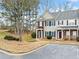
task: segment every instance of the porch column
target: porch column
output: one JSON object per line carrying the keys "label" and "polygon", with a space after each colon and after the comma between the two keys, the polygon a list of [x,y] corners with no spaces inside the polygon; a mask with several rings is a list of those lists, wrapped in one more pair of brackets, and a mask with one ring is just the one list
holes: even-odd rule
{"label": "porch column", "polygon": [[63,38],[63,30],[61,31],[62,33],[62,40]]}
{"label": "porch column", "polygon": [[43,37],[42,33],[43,34],[41,29],[41,40]]}
{"label": "porch column", "polygon": [[45,37],[45,20],[44,22],[44,39]]}
{"label": "porch column", "polygon": [[56,32],[56,41],[58,38],[57,29]]}
{"label": "porch column", "polygon": [[78,28],[77,30],[77,38],[78,36]]}
{"label": "porch column", "polygon": [[45,37],[45,29],[44,31],[44,39]]}
{"label": "porch column", "polygon": [[71,38],[71,33],[69,28],[69,41]]}

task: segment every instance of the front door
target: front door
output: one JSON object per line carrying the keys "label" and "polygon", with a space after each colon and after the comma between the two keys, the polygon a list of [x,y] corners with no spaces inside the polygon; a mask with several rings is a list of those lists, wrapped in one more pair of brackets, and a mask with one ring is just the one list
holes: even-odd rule
{"label": "front door", "polygon": [[59,33],[59,39],[62,38],[62,34],[60,30]]}
{"label": "front door", "polygon": [[41,38],[41,31],[39,29],[37,33],[37,38]]}

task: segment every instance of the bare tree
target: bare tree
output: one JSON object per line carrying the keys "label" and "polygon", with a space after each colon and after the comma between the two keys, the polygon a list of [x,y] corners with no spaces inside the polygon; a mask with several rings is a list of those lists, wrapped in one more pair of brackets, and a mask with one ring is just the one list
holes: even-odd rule
{"label": "bare tree", "polygon": [[16,35],[17,33],[20,39],[20,42],[22,40],[22,36],[23,26],[23,19],[24,21],[23,16],[24,16],[23,13],[27,11],[29,11],[29,15],[30,13],[30,11],[34,9],[32,8],[36,8],[38,5],[39,1],[37,0],[3,0],[3,2],[2,6],[3,6],[5,10],[8,15],[8,17],[9,15],[11,19],[9,20],[15,21],[16,29]]}

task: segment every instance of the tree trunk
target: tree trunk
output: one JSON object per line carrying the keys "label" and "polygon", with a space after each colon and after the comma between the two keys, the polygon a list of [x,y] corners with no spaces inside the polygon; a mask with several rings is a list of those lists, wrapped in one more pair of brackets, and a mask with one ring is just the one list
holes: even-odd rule
{"label": "tree trunk", "polygon": [[19,41],[22,41],[22,28],[21,30],[22,25],[20,21],[18,20],[16,20],[16,33],[18,36],[19,37]]}

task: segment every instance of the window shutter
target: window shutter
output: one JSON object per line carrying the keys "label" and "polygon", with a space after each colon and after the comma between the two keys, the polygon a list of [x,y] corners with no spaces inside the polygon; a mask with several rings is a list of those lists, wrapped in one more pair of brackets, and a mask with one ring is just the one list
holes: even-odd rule
{"label": "window shutter", "polygon": [[54,22],[54,27],[55,25],[55,20]]}
{"label": "window shutter", "polygon": [[59,26],[59,22],[58,20],[58,24]]}
{"label": "window shutter", "polygon": [[75,25],[77,25],[77,20],[75,20]]}
{"label": "window shutter", "polygon": [[67,21],[67,26],[68,24],[68,19]]}

